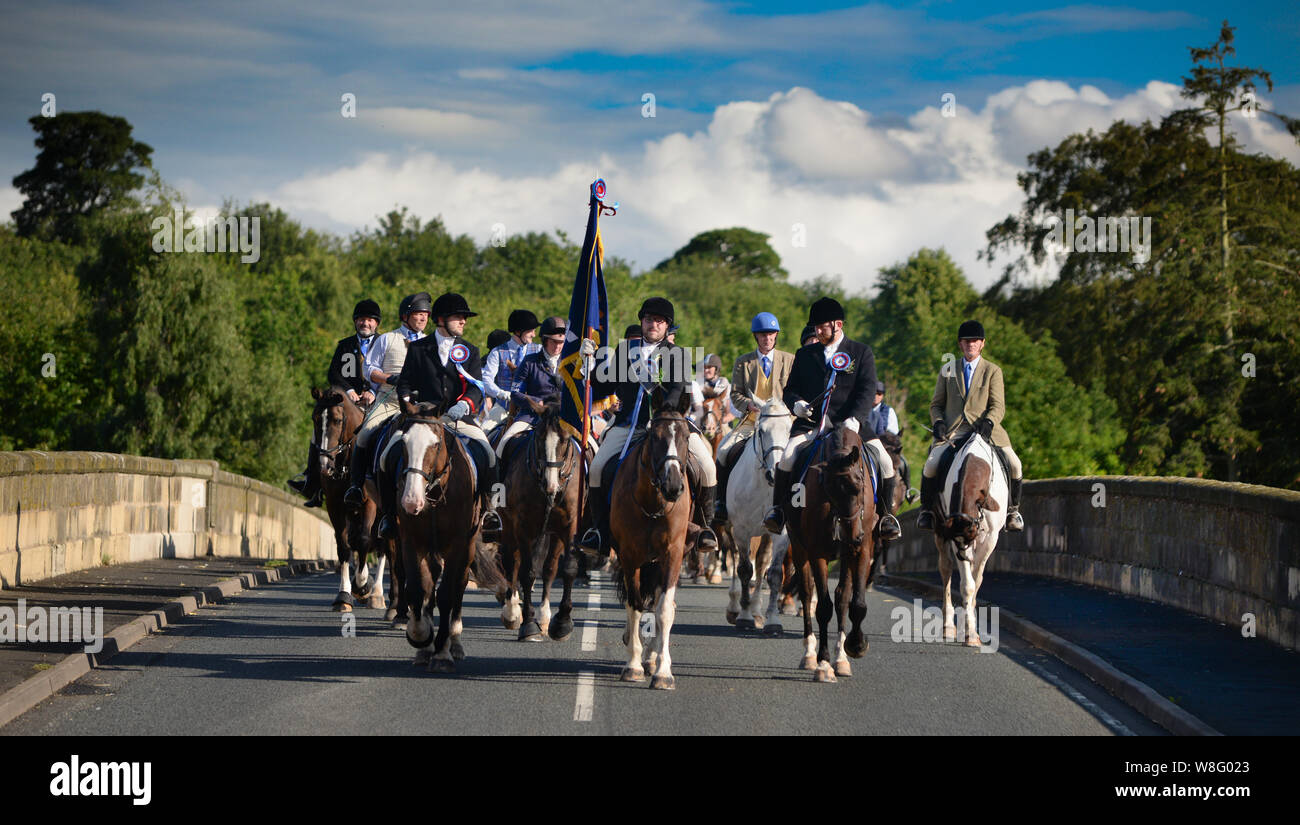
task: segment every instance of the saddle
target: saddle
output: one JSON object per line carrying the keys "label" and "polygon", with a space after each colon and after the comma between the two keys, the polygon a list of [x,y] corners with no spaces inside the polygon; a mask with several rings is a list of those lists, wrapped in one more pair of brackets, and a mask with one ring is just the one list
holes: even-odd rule
{"label": "saddle", "polygon": [[[801,483],[808,470],[820,457],[828,437],[833,431],[829,430],[821,435],[801,445],[796,451],[794,459],[795,465],[801,467],[797,478]],[[868,468],[868,475],[872,485],[873,498],[879,506],[880,476],[880,469],[871,451],[866,449],[863,441],[860,451]]]}
{"label": "saddle", "polygon": [[[942,483],[946,478],[956,454],[961,451],[975,434],[973,430],[960,436],[951,443],[940,456],[936,477]],[[1000,465],[1005,479],[1011,479],[1010,469],[1002,448],[995,446],[990,441],[990,446]]]}
{"label": "saddle", "polygon": [[[693,453],[688,452],[684,462],[687,472],[687,480],[693,501],[698,499],[701,471]],[[623,460],[608,461],[604,467],[601,481],[602,487],[606,492],[607,497],[612,496],[613,483]],[[641,429],[633,433],[629,438],[627,445],[627,456],[630,456],[639,443],[645,440],[647,429]]]}

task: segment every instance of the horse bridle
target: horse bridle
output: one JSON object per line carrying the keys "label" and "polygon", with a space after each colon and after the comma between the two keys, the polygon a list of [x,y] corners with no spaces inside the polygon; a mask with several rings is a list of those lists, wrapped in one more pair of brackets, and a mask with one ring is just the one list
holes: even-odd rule
{"label": "horse bridle", "polygon": [[[532,475],[545,496],[546,494],[545,472],[549,469],[561,470],[559,481],[559,488],[556,494],[556,501],[567,489],[569,480],[576,466],[581,449],[574,449],[568,461],[546,461],[543,455],[539,455],[541,449],[540,445],[544,443],[545,431],[534,429],[531,436],[532,443],[529,449],[528,462],[533,471]],[[570,437],[561,432],[558,437],[567,441]]]}
{"label": "horse bridle", "polygon": [[[333,447],[326,449],[317,447],[320,457],[334,458],[353,446],[353,439],[341,440],[346,428],[346,417],[340,427],[340,442]],[[348,473],[344,461],[341,457],[340,460],[334,462],[327,474],[329,478],[336,481],[346,477]],[[320,409],[322,414],[336,405],[330,405]],[[327,422],[322,419],[321,423],[322,429],[327,429]]]}
{"label": "horse bridle", "polygon": [[656,519],[664,517],[667,513],[677,502],[668,502],[660,483],[660,477],[670,460],[677,462],[683,477],[683,483],[689,484],[688,480],[686,466],[680,455],[676,456],[665,456],[662,464],[656,467],[653,457],[649,455],[649,445],[650,430],[656,422],[663,420],[674,422],[680,419],[671,419],[656,417],[647,424],[645,440],[642,445],[642,453],[641,460],[645,460],[649,456],[651,474],[651,485],[658,493],[660,500],[668,503],[661,506],[658,512],[653,514],[646,511],[637,499],[637,506],[647,518]]}
{"label": "horse bridle", "polygon": [[[986,511],[982,501],[976,504],[979,515],[977,521],[977,529],[975,538],[965,544],[960,543],[955,535],[945,535],[945,540],[952,545],[954,558],[958,561],[968,561],[972,559],[971,549],[977,542],[989,532],[985,515]],[[990,490],[986,495],[991,494],[992,480],[998,470],[996,466],[997,462],[995,456],[990,464],[990,478],[989,482]],[[966,465],[964,461],[958,473],[955,486],[961,489],[966,469]],[[947,513],[946,510],[940,513],[941,518],[936,519],[936,529],[943,529],[947,533],[945,525]],[[947,507],[943,495],[939,495],[936,500],[940,508]],[[944,440],[951,444],[954,440],[950,437]]]}
{"label": "horse bridle", "polygon": [[[850,541],[854,535],[851,529],[852,524],[856,519],[865,534],[865,503],[859,503],[856,509],[847,516],[840,516],[832,504],[832,532],[831,541],[841,540]],[[850,527],[849,535],[844,536],[842,530],[846,526]],[[868,473],[869,469],[864,459],[863,464],[864,473]],[[858,493],[865,498],[865,490]],[[864,476],[864,481],[870,482]],[[861,451],[857,451],[860,456]]]}
{"label": "horse bridle", "polygon": [[[446,431],[444,427],[444,437],[443,441],[446,457],[441,470],[434,475],[427,473],[418,467],[407,467],[403,472],[403,476],[413,473],[422,476],[426,481],[425,499],[431,504],[435,506],[442,503],[447,493],[452,460],[451,450],[446,441]],[[442,423],[440,419],[435,419],[419,417],[411,417],[406,419],[406,423],[423,424],[429,425]],[[438,489],[436,497],[432,491]]]}
{"label": "horse bridle", "polygon": [[785,445],[778,445],[774,443],[765,450],[760,452],[761,442],[763,435],[761,427],[757,422],[765,418],[787,417],[782,414],[774,413],[766,414],[760,413],[757,417],[754,427],[754,451],[758,458],[768,486],[774,486],[774,477],[767,464],[767,457],[774,452],[779,452],[784,456]]}

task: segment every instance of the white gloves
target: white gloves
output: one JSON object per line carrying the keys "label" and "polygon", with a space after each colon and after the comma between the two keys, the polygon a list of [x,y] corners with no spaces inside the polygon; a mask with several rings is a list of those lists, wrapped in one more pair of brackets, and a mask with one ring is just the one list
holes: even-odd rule
{"label": "white gloves", "polygon": [[792,410],[793,414],[797,417],[809,417],[810,409],[810,405],[804,400],[801,399],[796,401]]}
{"label": "white gloves", "polygon": [[597,348],[595,340],[588,338],[584,338],[581,343],[579,352],[583,358],[589,358],[594,356]]}
{"label": "white gloves", "polygon": [[850,417],[843,422],[846,428],[851,430],[855,433],[859,433],[860,421],[855,417]]}
{"label": "white gloves", "polygon": [[446,415],[454,420],[458,420],[469,414],[470,410],[468,402],[459,400],[447,410]]}

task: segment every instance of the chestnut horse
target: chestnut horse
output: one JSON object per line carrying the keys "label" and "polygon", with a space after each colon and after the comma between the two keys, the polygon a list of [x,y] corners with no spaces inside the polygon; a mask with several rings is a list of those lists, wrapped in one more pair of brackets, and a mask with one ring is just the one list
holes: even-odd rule
{"label": "chestnut horse", "polygon": [[[397,484],[401,492],[398,524],[405,575],[406,600],[410,613],[406,629],[406,640],[418,650],[414,661],[419,664],[427,662],[430,672],[454,673],[456,661],[466,656],[460,640],[462,602],[476,548],[480,517],[475,475],[467,450],[436,416],[438,407],[431,403],[416,404],[402,400],[404,464]],[[439,618],[436,637],[432,625],[435,583]]]}
{"label": "chestnut horse", "polygon": [[[860,658],[869,646],[862,628],[867,612],[866,590],[878,529],[872,482],[862,442],[857,433],[841,424],[823,438],[822,443],[812,442],[810,448],[817,451],[793,497],[785,506],[791,554],[796,571],[800,574],[800,592],[804,616],[804,654],[800,668],[814,670],[815,681],[836,682],[836,676],[852,676],[848,657]],[[834,558],[839,560],[839,579],[833,603],[829,597],[828,564]],[[838,643],[833,652],[828,639],[828,627],[833,610],[839,626]],[[812,614],[815,609],[819,630],[818,637],[813,637]],[[800,457],[794,466],[803,467],[805,459]]]}
{"label": "chestnut horse", "polygon": [[[382,584],[385,566],[391,566],[389,598],[394,605],[399,601],[400,585],[394,551],[390,544],[378,553],[378,568],[373,580],[369,574],[368,555],[376,544],[368,529],[373,520],[373,505],[369,507],[371,518],[366,522],[364,512],[355,516],[349,513],[343,497],[349,485],[349,471],[354,435],[364,416],[364,410],[347,398],[345,389],[333,387],[327,390],[313,388],[312,395],[316,402],[313,412],[313,439],[320,453],[320,480],[326,511],[334,531],[340,578],[340,590],[333,604],[335,612],[351,612],[355,595],[368,600],[368,607],[386,608]],[[395,613],[397,609],[390,607],[389,613]]]}
{"label": "chestnut horse", "polygon": [[[628,658],[621,675],[623,681],[639,682],[649,672],[652,677],[650,688],[672,690],[675,686],[669,650],[669,639],[675,613],[675,598],[693,506],[687,475],[689,422],[679,412],[660,412],[649,424],[644,439],[630,448],[611,488],[610,523],[613,544],[622,575],[621,586],[627,604],[627,620],[624,635]],[[643,649],[639,625],[642,612],[657,606],[654,640]]]}
{"label": "chestnut horse", "polygon": [[[572,634],[572,589],[577,570],[577,559],[568,554],[578,527],[579,504],[583,494],[581,475],[582,450],[563,428],[558,404],[545,405],[529,402],[538,417],[532,430],[517,435],[507,447],[508,466],[504,477],[508,505],[502,509],[503,530],[500,545],[502,563],[508,583],[502,614],[503,624],[509,629],[519,628],[519,641],[543,641],[543,633],[560,642]],[[550,592],[562,559],[566,561],[563,571],[563,592],[558,613],[552,623]],[[536,577],[542,578],[541,607],[535,614],[530,594]]]}

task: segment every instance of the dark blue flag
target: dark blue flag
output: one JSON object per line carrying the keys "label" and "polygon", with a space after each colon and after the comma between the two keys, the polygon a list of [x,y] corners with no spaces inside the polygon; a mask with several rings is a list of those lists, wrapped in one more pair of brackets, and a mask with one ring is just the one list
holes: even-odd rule
{"label": "dark blue flag", "polygon": [[565,341],[561,353],[558,372],[563,386],[561,394],[561,417],[567,429],[585,445],[589,439],[591,414],[604,410],[613,403],[613,392],[608,390],[600,396],[593,396],[588,382],[582,378],[582,366],[579,348],[583,337],[592,338],[600,348],[609,345],[608,310],[605,284],[603,276],[603,249],[599,229],[599,218],[603,210],[613,215],[617,205],[605,206],[606,185],[602,179],[591,184],[588,222],[571,300]]}

